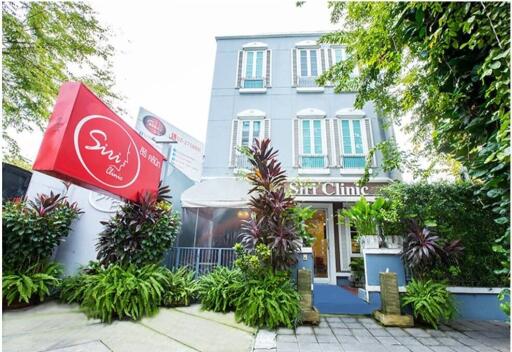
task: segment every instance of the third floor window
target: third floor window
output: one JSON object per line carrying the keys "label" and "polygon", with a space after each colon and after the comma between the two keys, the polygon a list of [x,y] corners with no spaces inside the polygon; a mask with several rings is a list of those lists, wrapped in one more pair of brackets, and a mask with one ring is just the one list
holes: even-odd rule
{"label": "third floor window", "polygon": [[243,81],[243,88],[264,88],[264,77],[263,73],[264,63],[264,57],[265,51],[261,50],[251,50],[245,52],[245,57],[244,68],[245,66]]}

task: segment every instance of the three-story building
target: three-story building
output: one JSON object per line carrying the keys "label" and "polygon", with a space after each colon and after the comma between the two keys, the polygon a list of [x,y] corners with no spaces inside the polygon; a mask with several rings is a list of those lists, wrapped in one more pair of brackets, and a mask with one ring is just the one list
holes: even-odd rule
{"label": "three-story building", "polygon": [[349,275],[351,258],[361,256],[355,232],[343,219],[338,219],[337,210],[349,206],[363,195],[371,200],[379,187],[393,180],[398,176],[378,171],[381,159],[378,153],[371,159],[373,172],[369,184],[359,188],[356,183],[363,173],[369,150],[379,142],[393,137],[392,128],[386,128],[372,105],[368,104],[359,110],[354,108],[356,94],[349,91],[335,94],[332,85],[318,86],[315,79],[346,56],[343,46],[331,46],[317,43],[321,33],[303,33],[298,34],[283,34],[216,37],[217,49],[211,96],[202,178],[202,182],[182,194],[184,231],[177,245],[191,247],[231,247],[240,232],[240,220],[248,217],[247,204],[249,186],[237,175],[249,167],[246,157],[238,152],[238,146],[250,146],[255,138],[271,138],[272,146],[279,151],[279,159],[286,171],[290,189],[298,201],[317,210],[311,229],[315,238],[313,245],[316,282],[336,283]]}

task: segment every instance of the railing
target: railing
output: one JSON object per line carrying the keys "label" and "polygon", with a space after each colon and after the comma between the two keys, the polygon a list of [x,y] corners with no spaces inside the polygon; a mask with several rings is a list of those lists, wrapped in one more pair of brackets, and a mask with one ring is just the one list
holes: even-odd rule
{"label": "railing", "polygon": [[187,267],[196,273],[196,276],[201,276],[209,273],[218,266],[232,267],[234,261],[236,257],[235,251],[231,248],[212,248],[190,247],[172,247],[167,253],[164,260],[164,264],[171,269],[182,267]]}
{"label": "railing", "polygon": [[247,156],[243,154],[237,154],[236,159],[236,168],[239,169],[250,170],[254,167],[253,166],[250,162]]}
{"label": "railing", "polygon": [[300,155],[300,167],[306,169],[320,169],[324,168],[328,166],[328,162],[327,157],[326,155]]}
{"label": "railing", "polygon": [[365,163],[366,157],[363,155],[353,155],[351,156],[342,156],[341,165],[346,169],[362,169],[365,167]]}
{"label": "railing", "polygon": [[243,78],[243,88],[264,88],[264,82],[265,78],[263,77],[252,77],[250,78]]}
{"label": "railing", "polygon": [[298,87],[310,88],[314,87],[318,87],[316,80],[319,77],[317,76],[310,76],[300,77],[299,75],[298,80]]}

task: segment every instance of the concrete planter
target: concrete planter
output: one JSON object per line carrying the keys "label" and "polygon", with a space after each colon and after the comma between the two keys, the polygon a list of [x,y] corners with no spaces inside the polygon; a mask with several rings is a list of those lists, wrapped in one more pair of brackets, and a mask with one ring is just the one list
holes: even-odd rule
{"label": "concrete planter", "polygon": [[386,236],[384,237],[384,241],[386,244],[387,248],[400,249],[404,248],[403,247],[403,243],[404,241],[403,236]]}
{"label": "concrete planter", "polygon": [[379,236],[375,235],[373,236],[361,236],[360,239],[361,248],[364,249],[374,249],[379,248],[379,244],[380,240]]}

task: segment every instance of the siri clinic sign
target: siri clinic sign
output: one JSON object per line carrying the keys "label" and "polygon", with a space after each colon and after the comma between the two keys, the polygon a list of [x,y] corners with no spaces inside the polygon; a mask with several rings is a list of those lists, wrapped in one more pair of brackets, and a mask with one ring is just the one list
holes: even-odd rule
{"label": "siri clinic sign", "polygon": [[164,156],[109,108],[82,83],[70,82],[62,86],[39,151],[33,169],[76,184],[92,190],[116,195],[126,199],[136,201],[139,193],[146,191],[157,192]]}

